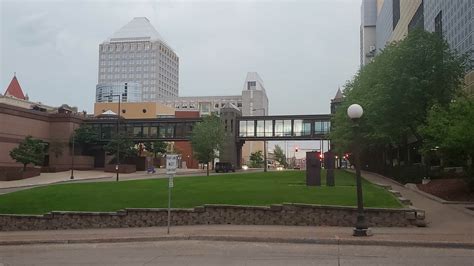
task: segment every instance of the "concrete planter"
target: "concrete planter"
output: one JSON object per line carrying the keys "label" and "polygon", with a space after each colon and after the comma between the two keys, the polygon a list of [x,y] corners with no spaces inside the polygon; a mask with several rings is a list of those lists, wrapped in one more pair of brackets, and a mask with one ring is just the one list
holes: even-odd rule
{"label": "concrete planter", "polygon": [[29,178],[36,176],[39,176],[41,172],[41,168],[32,167],[28,167],[25,172],[24,170],[23,172],[23,167],[0,167],[0,181],[6,181],[19,180]]}

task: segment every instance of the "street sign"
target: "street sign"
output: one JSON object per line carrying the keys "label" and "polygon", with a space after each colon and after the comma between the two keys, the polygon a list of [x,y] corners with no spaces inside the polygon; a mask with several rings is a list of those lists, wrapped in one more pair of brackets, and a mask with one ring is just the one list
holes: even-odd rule
{"label": "street sign", "polygon": [[169,175],[175,174],[176,172],[178,161],[178,155],[174,154],[167,154],[166,157],[166,173]]}
{"label": "street sign", "polygon": [[169,176],[168,197],[168,212],[167,231],[168,235],[170,231],[171,215],[171,190],[174,186],[173,178],[177,168],[178,164],[178,155],[174,154],[167,154],[166,157],[166,172]]}

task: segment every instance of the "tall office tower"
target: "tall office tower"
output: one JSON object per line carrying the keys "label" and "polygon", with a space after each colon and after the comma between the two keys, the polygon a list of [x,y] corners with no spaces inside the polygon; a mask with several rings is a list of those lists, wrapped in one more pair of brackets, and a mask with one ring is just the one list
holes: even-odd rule
{"label": "tall office tower", "polygon": [[363,0],[361,7],[361,15],[360,38],[360,63],[361,67],[369,63],[375,55],[376,49],[375,39],[376,35],[377,6],[377,0]]}
{"label": "tall office tower", "polygon": [[470,63],[467,75],[465,77],[466,91],[472,95],[474,95],[474,1],[464,0],[452,0],[448,1],[438,0],[423,0],[424,8],[424,27],[427,31],[436,32],[446,40],[451,48],[458,52],[469,56]]}
{"label": "tall office tower", "polygon": [[[134,88],[141,89],[141,97],[128,97],[127,101],[155,101],[161,98],[168,97],[177,97],[179,92],[179,58],[173,50],[164,40],[152,25],[148,19],[144,17],[137,17],[112,35],[110,38],[99,45],[99,63],[98,84],[96,88],[96,95],[100,94],[98,90],[108,87],[116,87],[121,84],[134,84]],[[118,97],[112,97],[114,102],[118,101]]]}

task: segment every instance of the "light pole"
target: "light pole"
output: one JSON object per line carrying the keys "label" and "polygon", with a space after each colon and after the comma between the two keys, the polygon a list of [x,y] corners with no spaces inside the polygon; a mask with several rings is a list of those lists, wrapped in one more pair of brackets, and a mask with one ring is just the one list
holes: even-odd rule
{"label": "light pole", "polygon": [[74,163],[75,147],[75,134],[74,125],[73,123],[72,140],[72,150],[71,167],[71,173],[70,178],[71,180],[74,179]]}
{"label": "light pole", "polygon": [[[119,132],[120,119],[121,103],[121,98],[122,96],[126,96],[126,92],[122,94],[112,94],[112,92],[109,96],[109,100],[110,99],[113,97],[119,97],[118,105],[117,120],[116,132],[117,136],[117,160],[115,168],[116,170],[116,181],[119,181],[119,169],[120,161],[119,163],[120,156],[119,152],[120,147]],[[127,88],[127,83],[125,83],[125,91]]]}
{"label": "light pole", "polygon": [[367,236],[372,235],[366,223],[363,206],[363,198],[361,180],[360,165],[360,150],[358,142],[359,140],[359,120],[363,113],[363,108],[357,104],[353,104],[348,107],[347,112],[348,116],[353,122],[353,127],[355,135],[353,142],[354,146],[354,150],[356,174],[357,203],[357,210],[358,212],[357,217],[357,221],[355,227],[353,231],[353,236]]}
{"label": "light pole", "polygon": [[[267,172],[267,154],[266,131],[266,122],[264,117],[264,130],[263,134],[264,148],[264,172]],[[264,108],[255,108],[257,109],[253,109],[253,111],[262,110],[263,110],[264,116],[265,118],[266,116],[266,109]]]}

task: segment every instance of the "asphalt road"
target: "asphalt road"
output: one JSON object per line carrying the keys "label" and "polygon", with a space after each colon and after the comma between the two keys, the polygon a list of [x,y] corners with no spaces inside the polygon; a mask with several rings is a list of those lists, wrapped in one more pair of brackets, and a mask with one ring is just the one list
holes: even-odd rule
{"label": "asphalt road", "polygon": [[81,244],[51,245],[0,246],[0,265],[108,265],[237,265],[380,265],[454,265],[458,266],[467,265],[474,266],[474,250],[460,249],[451,249],[400,247],[374,246],[322,245],[304,244],[262,243],[232,242],[191,241],[163,241],[157,242]]}

